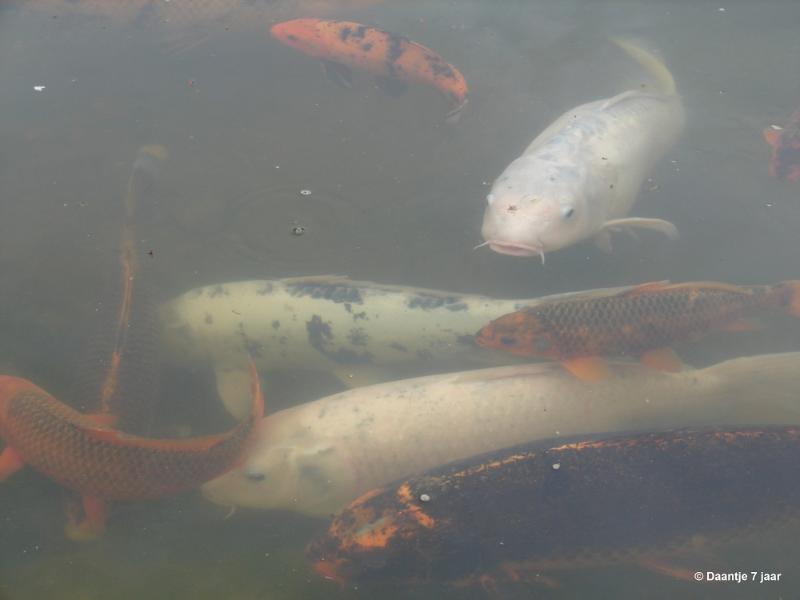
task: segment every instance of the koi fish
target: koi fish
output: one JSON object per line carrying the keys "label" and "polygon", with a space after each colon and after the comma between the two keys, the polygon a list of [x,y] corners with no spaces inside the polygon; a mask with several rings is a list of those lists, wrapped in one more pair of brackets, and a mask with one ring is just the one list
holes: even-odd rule
{"label": "koi fish", "polygon": [[772,152],[770,167],[770,174],[782,180],[792,182],[800,181],[800,109],[791,115],[789,122],[785,127],[776,129],[772,127],[766,128],[763,132],[764,139],[770,145]]}
{"label": "koi fish", "polygon": [[273,25],[270,30],[271,37],[310,56],[321,59],[330,77],[347,87],[352,87],[351,68],[361,69],[379,77],[379,82],[390,94],[399,95],[404,89],[406,82],[414,82],[432,86],[446,97],[451,107],[447,115],[448,122],[457,122],[467,104],[468,88],[463,75],[454,67],[433,51],[402,36],[376,28],[353,22],[316,19],[296,19]]}
{"label": "koi fish", "polygon": [[741,426],[755,422],[778,425],[800,423],[800,352],[737,358],[704,368],[676,373],[660,373],[633,362],[610,364],[616,377],[588,386],[554,363],[525,364],[413,378],[353,389],[275,412],[264,418],[245,462],[202,487],[204,497],[219,505],[295,512],[324,518],[340,511],[364,492],[457,460],[527,442],[560,436],[654,428],[722,426]]}
{"label": "koi fish", "polygon": [[98,303],[94,318],[97,331],[88,344],[80,365],[71,395],[82,412],[101,412],[117,417],[116,426],[129,433],[144,433],[150,424],[158,377],[158,335],[155,325],[156,308],[151,279],[148,275],[149,260],[142,261],[143,250],[137,244],[136,225],[153,206],[140,206],[152,188],[158,171],[167,154],[166,148],[158,145],[145,145],[138,150],[128,182],[123,207],[123,223],[118,251],[118,263],[113,281],[114,285],[109,287],[107,300]]}
{"label": "koi fish", "polygon": [[683,366],[670,348],[676,342],[697,340],[711,331],[720,329],[741,330],[753,326],[744,319],[757,309],[780,308],[794,316],[800,317],[800,281],[786,281],[773,286],[738,286],[713,282],[696,282],[677,284],[666,282],[647,283],[609,297],[557,302],[522,309],[494,320],[478,332],[476,342],[483,347],[503,350],[521,356],[533,356],[556,360],[581,379],[596,380],[607,377],[608,373],[601,356],[639,356],[643,363],[653,368],[668,371],[679,371]]}
{"label": "koi fish", "polygon": [[76,515],[71,515],[65,531],[74,540],[92,539],[101,535],[105,527],[107,501],[147,500],[175,494],[196,487],[235,466],[245,452],[263,412],[263,399],[255,366],[251,364],[251,413],[227,433],[184,439],[153,439],[129,435],[112,428],[113,419],[107,414],[83,414],[64,404],[31,382],[13,376],[0,376],[0,437],[7,443],[0,457],[0,482],[27,464],[49,478],[81,495],[85,518],[79,523]]}
{"label": "koi fish", "polygon": [[603,249],[610,250],[610,231],[640,228],[657,230],[672,238],[678,237],[674,224],[660,219],[627,218],[627,214],[635,202],[642,182],[658,161],[677,140],[684,126],[684,110],[671,73],[654,55],[627,42],[614,40],[622,49],[649,71],[656,83],[655,89],[646,88],[630,90],[613,97],[584,104],[566,112],[537,136],[520,157],[511,163],[494,183],[488,195],[482,228],[483,243],[496,252],[516,256],[540,256],[544,262],[545,253],[563,248],[593,237]]}
{"label": "koi fish", "polygon": [[519,446],[471,459],[364,494],[334,519],[327,530],[307,547],[307,556],[318,574],[338,582],[384,584],[447,581],[460,584],[521,582],[554,585],[553,571],[629,564],[693,582],[692,572],[677,566],[694,555],[694,566],[702,550],[714,550],[770,526],[785,525],[800,513],[800,428],[792,426],[678,431],[575,440],[569,443],[559,440]]}

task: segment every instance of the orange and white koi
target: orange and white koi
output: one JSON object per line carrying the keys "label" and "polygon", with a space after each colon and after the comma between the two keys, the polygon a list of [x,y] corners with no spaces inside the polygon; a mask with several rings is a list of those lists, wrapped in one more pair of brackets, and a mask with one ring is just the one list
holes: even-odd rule
{"label": "orange and white koi", "polygon": [[747,325],[746,318],[758,309],[779,308],[800,318],[800,281],[786,281],[773,286],[739,286],[714,282],[695,282],[676,284],[665,282],[648,283],[611,296],[561,301],[526,308],[500,317],[481,329],[476,338],[477,343],[484,347],[504,350],[517,355],[547,358],[559,361],[569,370],[582,379],[595,380],[609,376],[601,356],[640,356],[644,364],[665,371],[679,371],[682,365],[670,348],[676,342],[695,340],[712,331],[724,329],[744,329]]}
{"label": "orange and white koi", "polygon": [[31,382],[13,376],[0,376],[0,437],[7,443],[0,457],[0,482],[25,465],[29,465],[49,478],[81,495],[85,518],[80,522],[72,514],[66,529],[67,535],[76,540],[94,539],[105,531],[106,501],[146,500],[171,495],[194,488],[236,466],[250,444],[253,432],[263,413],[263,399],[255,366],[250,365],[252,404],[250,414],[227,433],[184,439],[153,439],[129,435],[110,427],[112,420],[107,413],[96,415],[83,414],[64,404]]}
{"label": "orange and white koi", "polygon": [[283,43],[308,55],[322,60],[329,74],[345,85],[350,85],[351,77],[350,68],[362,69],[383,79],[385,89],[399,93],[407,82],[414,82],[432,86],[442,93],[452,106],[446,118],[450,122],[457,121],[467,104],[468,86],[461,72],[435,52],[402,36],[384,30],[354,22],[317,19],[295,19],[273,25],[270,30],[271,36]]}

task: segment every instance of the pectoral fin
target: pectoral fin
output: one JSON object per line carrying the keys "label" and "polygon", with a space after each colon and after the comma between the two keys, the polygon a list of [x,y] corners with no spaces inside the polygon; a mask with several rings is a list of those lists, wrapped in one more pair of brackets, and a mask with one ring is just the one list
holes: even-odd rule
{"label": "pectoral fin", "polygon": [[611,378],[612,374],[604,360],[598,357],[582,357],[561,361],[562,366],[583,381],[592,382],[600,381]]}
{"label": "pectoral fin", "polygon": [[324,60],[323,59],[322,64],[326,77],[332,82],[346,89],[353,89],[353,79],[352,70],[347,66],[332,61]]}
{"label": "pectoral fin", "polygon": [[[76,502],[68,506],[68,519],[65,529],[66,536],[73,541],[79,542],[94,541],[104,534],[107,515],[107,506],[103,499],[93,496],[82,496],[80,506]],[[82,508],[83,518],[79,517]]]}
{"label": "pectoral fin", "polygon": [[656,231],[662,233],[672,240],[679,238],[678,231],[674,224],[662,219],[632,218],[624,218],[611,220],[604,223],[598,235],[602,234],[605,231],[611,232],[624,231],[631,229],[644,229]]}
{"label": "pectoral fin", "polygon": [[25,466],[25,464],[16,450],[7,444],[0,455],[0,483]]}
{"label": "pectoral fin", "polygon": [[225,407],[230,414],[238,420],[245,418],[249,413],[251,405],[251,377],[248,369],[222,368],[215,368],[217,392]]}

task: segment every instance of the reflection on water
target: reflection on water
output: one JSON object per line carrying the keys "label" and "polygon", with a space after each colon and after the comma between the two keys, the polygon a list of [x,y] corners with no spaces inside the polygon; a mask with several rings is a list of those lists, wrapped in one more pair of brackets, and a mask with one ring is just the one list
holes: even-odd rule
{"label": "reflection on water", "polygon": [[[515,298],[664,279],[770,283],[797,277],[798,186],[769,175],[771,153],[761,130],[786,123],[800,102],[797,78],[784,67],[800,60],[796,30],[800,9],[790,3],[596,3],[580,1],[551,3],[429,2],[283,0],[278,2],[127,0],[113,4],[92,0],[20,0],[0,7],[0,182],[0,371],[29,378],[57,395],[74,382],[75,358],[115,263],[125,187],[137,149],[146,144],[163,144],[171,155],[158,179],[156,215],[137,242],[152,251],[150,275],[163,298],[201,286],[227,281],[343,273],[355,279]],[[302,549],[327,522],[290,513],[239,510],[233,517],[191,494],[148,504],[122,504],[114,510],[107,535],[94,545],[75,545],[63,538],[63,491],[37,475],[25,470],[1,485],[0,508],[0,597],[11,599],[133,597],[253,598],[352,597],[366,592],[329,585],[308,570]],[[607,41],[609,34],[645,40],[665,56],[687,109],[688,130],[646,181],[632,215],[670,219],[682,233],[679,243],[645,235],[639,241],[620,236],[611,255],[585,243],[548,255],[546,264],[476,249],[488,186],[546,125],[570,107],[632,88],[641,71]],[[379,25],[433,49],[463,73],[470,87],[470,102],[458,125],[445,124],[441,99],[431,87],[412,86],[399,98],[384,93],[369,73],[355,70],[351,90],[333,84],[314,61],[268,36],[271,23],[297,17],[337,18]],[[755,588],[723,584],[698,586],[626,567],[568,572],[557,589],[535,588],[545,597],[753,597]],[[166,435],[227,430],[232,420],[221,410],[207,364],[164,366],[156,429]],[[777,318],[761,331],[718,336],[681,350],[681,357],[696,367],[735,356],[799,350],[800,330],[794,320]],[[758,593],[797,596],[793,537],[789,532],[760,536],[740,547],[725,549],[710,562],[785,573],[781,584],[762,584]],[[289,372],[266,382],[267,412],[342,390],[335,378]],[[399,597],[463,597],[474,592],[433,586],[396,592]],[[508,593],[531,597],[525,586]]]}

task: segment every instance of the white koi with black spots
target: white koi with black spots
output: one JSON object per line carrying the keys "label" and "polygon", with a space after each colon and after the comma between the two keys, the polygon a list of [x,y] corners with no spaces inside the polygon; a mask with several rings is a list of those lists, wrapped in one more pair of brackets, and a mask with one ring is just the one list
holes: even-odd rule
{"label": "white koi with black spots", "polygon": [[218,392],[229,412],[238,418],[247,413],[249,402],[248,354],[252,356],[260,372],[300,369],[332,373],[348,388],[433,372],[521,362],[520,358],[478,347],[473,340],[478,330],[492,320],[520,308],[548,300],[618,292],[625,288],[598,289],[533,299],[504,300],[477,295],[359,281],[337,276],[313,276],[296,278],[225,283],[193,289],[161,306],[159,314],[167,362],[188,364],[211,363],[215,371]]}

